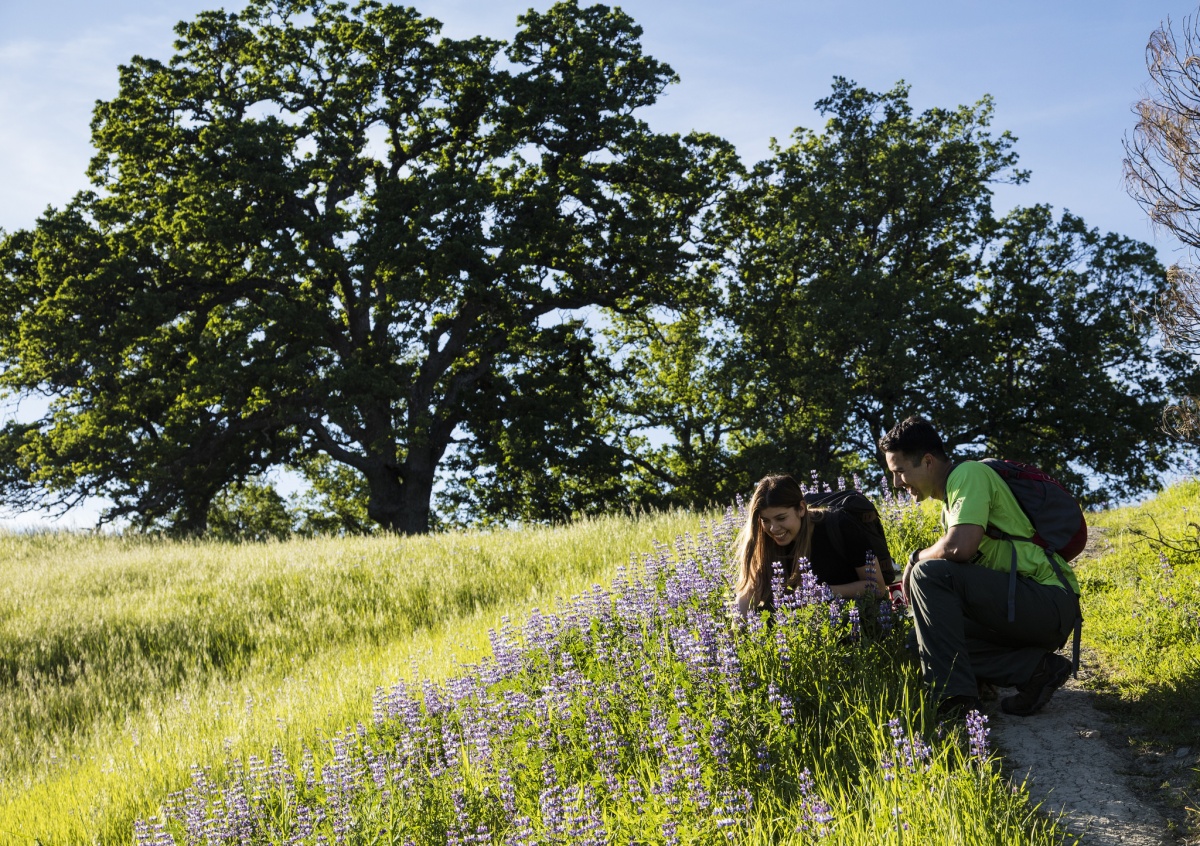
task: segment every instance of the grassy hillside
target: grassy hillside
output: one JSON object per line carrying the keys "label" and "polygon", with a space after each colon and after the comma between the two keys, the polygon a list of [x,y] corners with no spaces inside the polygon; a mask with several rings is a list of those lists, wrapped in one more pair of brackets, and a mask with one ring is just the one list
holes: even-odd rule
{"label": "grassy hillside", "polygon": [[1098,539],[1096,556],[1079,569],[1084,596],[1085,638],[1103,672],[1099,687],[1126,704],[1123,711],[1134,711],[1167,739],[1200,746],[1200,724],[1195,719],[1195,703],[1200,697],[1200,481],[1193,480],[1175,486],[1148,502],[1095,515],[1088,521]]}
{"label": "grassy hillside", "polygon": [[[1084,641],[1089,650],[1088,663],[1095,673],[1090,682],[1105,708],[1115,714],[1135,738],[1147,761],[1164,759],[1185,765],[1200,751],[1200,726],[1196,704],[1200,699],[1200,481],[1192,480],[1176,485],[1147,502],[1092,515],[1089,520],[1096,538],[1096,554],[1079,569],[1083,591]],[[1188,814],[1192,833],[1200,832],[1200,772],[1194,765],[1160,773],[1153,779],[1163,800]]]}
{"label": "grassy hillside", "polygon": [[374,689],[412,675],[441,679],[461,660],[477,657],[504,613],[518,618],[611,579],[617,567],[698,524],[696,516],[677,513],[626,519],[585,520],[570,527],[487,533],[459,533],[417,538],[356,538],[242,546],[68,534],[0,535],[0,843],[129,842],[132,820],[155,813],[168,792],[183,788],[192,765],[213,766],[217,775],[228,752],[265,754],[273,745],[292,751],[370,715]]}
{"label": "grassy hillside", "polygon": [[[498,811],[503,795],[531,832],[554,806],[573,806],[577,821],[547,839],[583,843],[598,830],[643,842],[812,842],[824,832],[840,843],[1051,843],[1056,833],[987,763],[983,735],[939,737],[920,700],[915,670],[900,646],[904,623],[815,598],[782,627],[740,629],[727,618],[729,525],[712,532],[693,514],[585,521],[568,528],[235,546],[72,535],[0,535],[0,843],[128,843],[138,818],[147,843],[166,810],[180,814],[168,827],[182,844],[187,813],[229,820],[233,784],[282,830],[298,831],[297,808],[318,808],[331,841],[339,818],[387,835],[380,842],[469,842],[465,820],[492,820],[488,842],[525,842]],[[1200,484],[1188,482],[1143,506],[1092,516],[1104,533],[1103,555],[1079,566],[1085,589],[1085,643],[1104,665],[1111,695],[1132,712],[1161,713],[1162,731],[1189,731],[1174,715],[1191,712],[1197,691],[1197,563],[1194,548]],[[887,525],[895,549],[927,543],[935,530],[931,509],[888,508]],[[738,667],[706,663],[690,644],[702,635]],[[416,737],[429,744],[419,768],[397,751]],[[508,704],[507,721],[477,708],[497,697]],[[495,642],[509,663],[488,665]],[[601,755],[610,736],[628,745]],[[338,771],[354,789],[331,787]],[[386,759],[395,785],[377,773]],[[492,725],[492,737],[467,729]]]}

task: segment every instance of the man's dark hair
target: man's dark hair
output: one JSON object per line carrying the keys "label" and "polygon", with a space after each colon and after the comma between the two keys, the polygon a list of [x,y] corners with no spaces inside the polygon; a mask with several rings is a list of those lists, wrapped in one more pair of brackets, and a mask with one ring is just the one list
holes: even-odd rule
{"label": "man's dark hair", "polygon": [[896,425],[879,440],[879,449],[883,452],[898,453],[910,458],[921,456],[928,453],[941,460],[949,460],[945,448],[943,440],[930,422],[918,416],[910,416]]}

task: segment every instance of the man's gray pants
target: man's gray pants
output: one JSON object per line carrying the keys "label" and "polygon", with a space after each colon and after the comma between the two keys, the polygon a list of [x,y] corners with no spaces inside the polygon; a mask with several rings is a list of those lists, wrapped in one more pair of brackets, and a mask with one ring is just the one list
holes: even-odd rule
{"label": "man's gray pants", "polygon": [[980,680],[1002,687],[1027,683],[1045,654],[1062,648],[1073,631],[1078,611],[1078,598],[1066,588],[1041,584],[1020,576],[1017,580],[1014,621],[1008,621],[1009,573],[977,565],[940,559],[918,561],[909,574],[908,592],[924,679],[939,699],[957,695],[976,696]]}

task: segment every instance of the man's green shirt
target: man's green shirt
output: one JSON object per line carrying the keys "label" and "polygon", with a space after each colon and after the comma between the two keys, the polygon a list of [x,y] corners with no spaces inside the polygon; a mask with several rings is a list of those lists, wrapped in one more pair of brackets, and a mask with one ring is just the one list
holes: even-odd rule
{"label": "man's green shirt", "polygon": [[[977,525],[986,528],[992,527],[1015,538],[1030,538],[1036,531],[1020,507],[1008,486],[999,475],[982,463],[967,461],[957,465],[948,476],[946,484],[946,499],[943,509],[943,521],[947,529],[957,525]],[[979,553],[975,563],[1005,572],[1011,569],[1012,543],[1016,546],[1018,574],[1043,584],[1061,587],[1062,583],[1055,572],[1044,549],[1031,542],[996,540],[985,535],[980,542]],[[1056,556],[1060,567],[1075,593],[1079,595],[1079,586],[1073,570],[1061,556]]]}

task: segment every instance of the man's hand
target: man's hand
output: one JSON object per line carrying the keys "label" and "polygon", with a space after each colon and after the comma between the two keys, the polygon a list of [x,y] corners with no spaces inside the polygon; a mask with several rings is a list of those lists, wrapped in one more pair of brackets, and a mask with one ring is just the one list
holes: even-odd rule
{"label": "man's hand", "polygon": [[961,524],[952,527],[930,547],[912,552],[900,580],[907,596],[909,592],[909,580],[912,568],[921,560],[932,559],[944,559],[962,563],[970,561],[976,554],[984,534],[984,527],[971,524]]}

